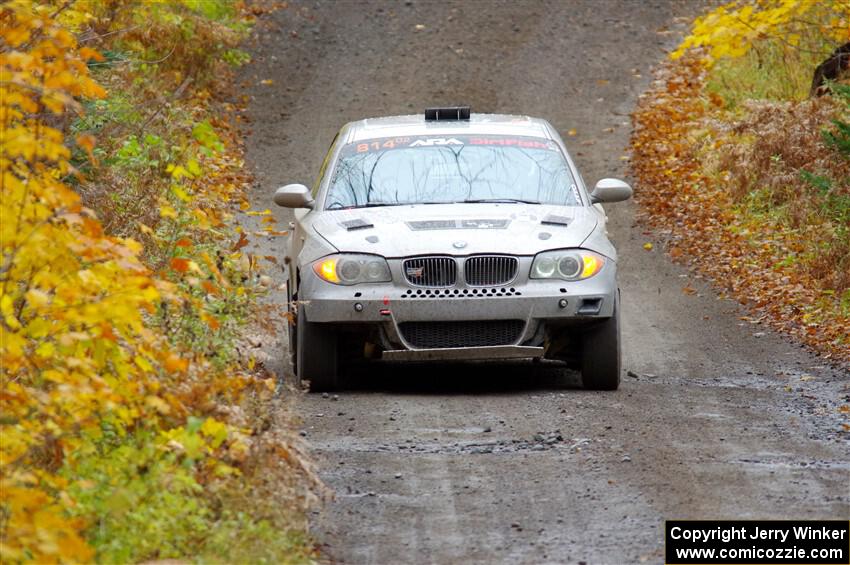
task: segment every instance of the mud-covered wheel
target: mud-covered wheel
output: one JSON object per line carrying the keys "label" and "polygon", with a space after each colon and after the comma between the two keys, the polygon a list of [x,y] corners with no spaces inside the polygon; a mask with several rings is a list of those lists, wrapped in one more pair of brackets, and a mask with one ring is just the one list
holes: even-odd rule
{"label": "mud-covered wheel", "polygon": [[323,392],[335,390],[338,385],[338,343],[336,331],[326,325],[309,322],[303,309],[298,313],[296,325],[296,375],[301,383],[310,381],[310,392]]}
{"label": "mud-covered wheel", "polygon": [[620,307],[618,294],[615,304],[613,315],[604,321],[590,327],[583,332],[582,337],[581,373],[584,388],[594,390],[615,390],[619,387],[621,374],[620,319]]}

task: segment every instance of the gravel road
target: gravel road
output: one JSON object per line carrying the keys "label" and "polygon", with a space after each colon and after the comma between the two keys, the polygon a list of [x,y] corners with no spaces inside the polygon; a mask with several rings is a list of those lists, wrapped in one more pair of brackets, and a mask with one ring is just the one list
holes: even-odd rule
{"label": "gravel road", "polygon": [[[620,250],[625,366],[630,372],[617,393],[582,392],[575,373],[544,363],[387,366],[349,376],[349,389],[337,396],[305,395],[297,402],[304,430],[335,498],[314,516],[314,531],[330,559],[348,563],[474,562],[662,562],[664,518],[850,518],[850,447],[838,406],[849,403],[850,376],[760,326],[739,318],[746,313],[655,250],[642,248],[652,237],[633,225],[634,204],[609,205],[612,237]],[[341,123],[363,117],[419,112],[427,105],[468,102],[475,110],[545,116],[563,134],[589,184],[604,176],[625,176],[630,113],[651,72],[675,40],[676,18],[695,15],[702,5],[662,0],[554,2],[414,1],[386,3],[294,2],[260,22],[252,62],[243,73],[250,96],[248,158],[259,180],[252,200],[256,209],[272,208],[272,189],[287,182],[312,182],[328,144]],[[290,376],[283,341],[268,346],[273,368]],[[260,255],[280,255],[280,239],[253,238],[252,249]],[[282,227],[289,221],[288,212],[274,209]],[[699,292],[683,294],[686,284]]]}

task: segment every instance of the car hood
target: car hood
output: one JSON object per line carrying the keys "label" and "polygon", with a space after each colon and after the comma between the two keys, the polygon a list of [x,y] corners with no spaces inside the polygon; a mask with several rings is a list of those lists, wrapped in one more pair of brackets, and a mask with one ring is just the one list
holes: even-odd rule
{"label": "car hood", "polygon": [[317,214],[312,223],[313,229],[341,252],[370,253],[392,258],[429,254],[464,255],[486,253],[500,253],[516,255],[532,255],[547,249],[578,247],[585,241],[597,226],[601,216],[592,208],[502,203],[480,204],[413,205],[326,211]]}

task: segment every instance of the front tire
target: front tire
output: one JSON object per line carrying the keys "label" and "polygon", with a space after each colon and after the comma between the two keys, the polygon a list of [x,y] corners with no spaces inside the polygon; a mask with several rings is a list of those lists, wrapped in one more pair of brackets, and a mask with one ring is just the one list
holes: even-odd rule
{"label": "front tire", "polygon": [[301,308],[296,320],[296,347],[297,353],[296,374],[301,384],[309,380],[311,392],[327,392],[335,390],[338,386],[338,341],[336,332],[331,328],[323,324],[312,323],[307,320],[305,311]]}
{"label": "front tire", "polygon": [[620,339],[621,335],[619,315],[619,294],[618,294],[612,316],[604,321],[587,329],[582,336],[582,347],[581,370],[583,385],[585,389],[610,391],[619,388],[621,373],[621,352]]}

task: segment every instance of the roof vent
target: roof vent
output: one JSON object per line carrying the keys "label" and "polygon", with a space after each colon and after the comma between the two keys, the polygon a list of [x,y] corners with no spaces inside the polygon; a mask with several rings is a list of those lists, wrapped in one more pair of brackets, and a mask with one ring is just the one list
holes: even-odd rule
{"label": "roof vent", "polygon": [[443,107],[427,108],[425,111],[425,121],[454,121],[469,120],[471,111],[469,106],[457,106],[455,107]]}

